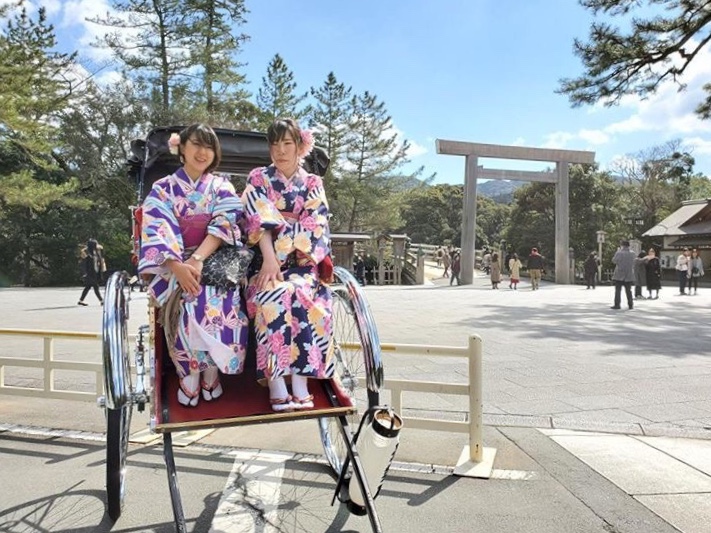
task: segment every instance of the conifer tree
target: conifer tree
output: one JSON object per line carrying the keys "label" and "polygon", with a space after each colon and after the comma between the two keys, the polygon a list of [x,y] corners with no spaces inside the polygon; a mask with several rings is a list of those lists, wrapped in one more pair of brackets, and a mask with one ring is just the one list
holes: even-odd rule
{"label": "conifer tree", "polygon": [[[602,102],[606,105],[617,104],[624,95],[636,95],[643,98],[655,93],[663,81],[670,80],[676,83],[681,91],[685,88],[682,76],[711,40],[711,11],[708,0],[583,0],[579,0],[580,4],[595,15],[605,15],[606,21],[596,21],[591,25],[588,42],[575,39],[574,51],[583,63],[584,73],[576,78],[561,80],[559,92],[567,95],[574,106]],[[711,83],[706,83],[704,87],[705,97],[698,105],[696,112],[704,119],[711,118]],[[617,20],[630,21],[622,29],[615,24]]]}
{"label": "conifer tree", "polygon": [[316,143],[325,149],[331,160],[329,168],[323,179],[326,192],[332,202],[336,200],[336,191],[334,185],[334,175],[338,173],[344,151],[348,126],[348,112],[352,89],[339,82],[334,73],[330,72],[325,81],[319,88],[311,88],[310,92],[316,103],[313,107],[309,125],[317,131]]}
{"label": "conifer tree", "polygon": [[261,113],[259,123],[260,129],[266,129],[276,117],[290,117],[299,121],[309,113],[309,109],[299,107],[309,93],[305,93],[300,95],[296,94],[297,83],[295,82],[293,73],[288,67],[280,55],[276,54],[267,67],[267,74],[262,79],[262,85],[257,92],[257,104]]}
{"label": "conifer tree", "polygon": [[255,107],[248,102],[249,92],[245,89],[246,77],[239,70],[245,65],[236,59],[241,47],[249,38],[246,34],[236,34],[233,29],[244,24],[247,11],[243,0],[185,0],[185,20],[182,25],[182,34],[185,45],[190,52],[193,68],[197,70],[197,84],[193,84],[194,101],[204,110],[207,121],[217,125],[237,127],[245,129],[255,123],[257,111]]}
{"label": "conifer tree", "polygon": [[66,241],[63,237],[67,224],[60,223],[73,216],[71,210],[86,209],[89,203],[77,196],[78,181],[71,177],[71,169],[61,165],[62,159],[56,147],[58,136],[57,120],[62,109],[72,104],[78,76],[70,69],[74,56],[55,52],[56,39],[53,27],[47,23],[45,9],[39,9],[35,18],[31,18],[24,6],[8,23],[0,38],[0,112],[0,264],[6,277],[31,285],[36,275],[51,276],[53,270],[48,260],[48,248],[63,246],[66,253]]}
{"label": "conifer tree", "polygon": [[398,196],[404,182],[415,177],[421,170],[409,175],[402,172],[400,167],[409,162],[407,155],[409,144],[407,140],[399,141],[383,102],[378,101],[376,96],[367,91],[352,98],[349,107],[349,119],[344,161],[336,181],[337,201],[333,207],[334,215],[332,222],[337,229],[342,231],[387,230],[400,226]]}
{"label": "conifer tree", "polygon": [[93,44],[109,48],[127,76],[145,87],[157,107],[153,121],[158,122],[170,122],[174,93],[183,95],[189,82],[187,78],[192,61],[182,39],[183,24],[186,14],[184,2],[176,0],[113,0],[111,6],[118,13],[87,19],[92,22],[114,30],[99,39]]}

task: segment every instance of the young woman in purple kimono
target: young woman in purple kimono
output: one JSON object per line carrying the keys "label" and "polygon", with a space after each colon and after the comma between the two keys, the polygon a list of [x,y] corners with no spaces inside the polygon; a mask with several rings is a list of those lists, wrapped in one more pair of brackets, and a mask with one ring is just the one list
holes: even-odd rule
{"label": "young woman in purple kimono", "polygon": [[[243,196],[248,244],[258,249],[247,290],[248,314],[254,319],[257,343],[257,372],[268,381],[272,408],[276,411],[313,408],[313,398],[308,389],[308,378],[329,378],[333,372],[332,361],[333,349],[331,319],[332,303],[329,291],[320,279],[318,265],[330,254],[330,236],[328,224],[328,207],[321,178],[305,171],[300,163],[313,147],[313,137],[309,131],[302,131],[293,119],[277,119],[267,130],[272,165],[254,169],[250,174]],[[285,376],[290,376],[292,393],[287,390]]]}
{"label": "young woman in purple kimono", "polygon": [[208,125],[195,124],[172,136],[169,142],[172,152],[180,155],[183,166],[174,173],[155,182],[143,205],[143,213],[139,273],[154,275],[148,290],[159,307],[171,358],[181,379],[178,400],[185,406],[197,406],[200,389],[205,402],[218,398],[223,392],[218,373],[234,374],[242,372],[248,336],[248,320],[239,290],[226,290],[204,285],[201,281],[203,261],[224,243],[241,245],[237,222],[242,214],[241,202],[229,180],[210,174],[220,163],[221,152],[217,135]]}

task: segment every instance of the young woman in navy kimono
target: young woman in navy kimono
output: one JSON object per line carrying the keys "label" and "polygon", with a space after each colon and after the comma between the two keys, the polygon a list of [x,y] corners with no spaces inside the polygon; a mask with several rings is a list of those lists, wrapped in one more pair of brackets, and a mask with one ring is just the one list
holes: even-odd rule
{"label": "young woman in navy kimono", "polygon": [[[329,291],[320,278],[319,266],[330,253],[330,235],[328,223],[328,206],[321,178],[306,171],[301,165],[302,159],[312,150],[313,138],[310,131],[302,130],[293,119],[277,119],[268,129],[267,134],[272,162],[271,166],[256,168],[251,172],[242,198],[245,208],[247,244],[258,249],[246,294],[248,313],[254,320],[257,343],[256,351],[258,376],[267,380],[273,411],[285,411],[313,408],[313,398],[308,389],[308,378],[329,378],[333,372],[332,360],[333,350],[331,319],[332,303]],[[288,375],[293,389],[289,394],[285,379]]]}

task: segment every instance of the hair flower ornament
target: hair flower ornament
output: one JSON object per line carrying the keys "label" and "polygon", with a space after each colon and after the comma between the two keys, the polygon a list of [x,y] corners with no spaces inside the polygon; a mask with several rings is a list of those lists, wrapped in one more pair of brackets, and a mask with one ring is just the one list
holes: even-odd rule
{"label": "hair flower ornament", "polygon": [[310,154],[313,149],[314,145],[314,138],[313,131],[306,129],[302,129],[300,133],[301,139],[301,146],[298,154],[300,158],[303,158]]}
{"label": "hair flower ornament", "polygon": [[170,153],[174,155],[179,155],[180,135],[177,133],[172,133],[168,141],[168,145]]}

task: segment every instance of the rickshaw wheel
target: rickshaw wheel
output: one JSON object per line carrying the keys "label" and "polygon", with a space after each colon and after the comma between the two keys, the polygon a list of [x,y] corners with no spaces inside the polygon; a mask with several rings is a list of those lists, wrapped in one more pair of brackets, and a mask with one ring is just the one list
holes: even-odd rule
{"label": "rickshaw wheel", "polygon": [[[353,434],[356,430],[363,414],[369,407],[379,405],[379,390],[382,383],[383,375],[380,353],[380,345],[375,324],[360,286],[350,273],[342,268],[334,268],[337,284],[332,285],[332,297],[333,301],[332,322],[335,347],[335,363],[334,378],[351,398],[358,412],[347,416],[349,429]],[[342,436],[338,419],[334,417],[319,418],[319,430],[326,458],[336,478],[340,473],[348,451]]]}
{"label": "rickshaw wheel", "polygon": [[124,500],[125,490],[126,461],[127,457],[131,414],[131,405],[124,405],[117,409],[107,409],[107,453],[106,478],[108,513],[111,519],[115,521],[120,517]]}
{"label": "rickshaw wheel", "polygon": [[131,397],[132,389],[127,328],[128,316],[128,304],[125,294],[127,276],[126,272],[116,272],[109,279],[106,285],[103,314],[103,355],[106,423],[107,421],[106,476],[107,504],[109,517],[115,521],[120,517],[125,493],[126,463],[128,448],[132,403]]}

